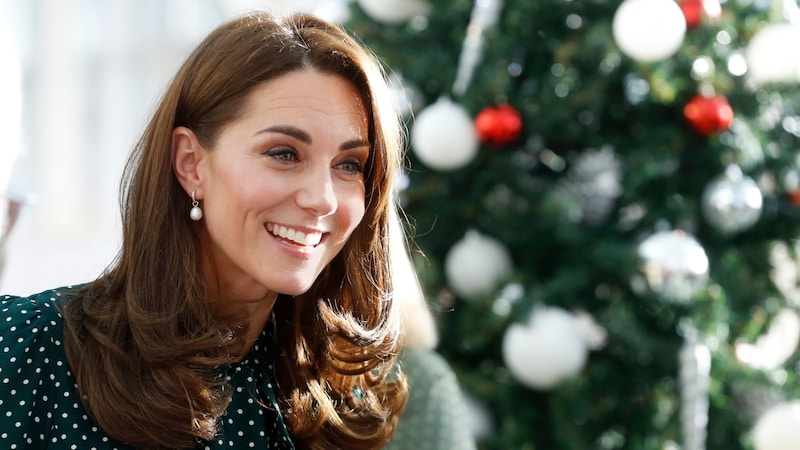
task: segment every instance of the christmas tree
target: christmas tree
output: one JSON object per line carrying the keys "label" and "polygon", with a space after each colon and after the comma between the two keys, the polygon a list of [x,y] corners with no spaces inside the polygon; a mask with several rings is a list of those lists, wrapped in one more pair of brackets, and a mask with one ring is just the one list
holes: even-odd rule
{"label": "christmas tree", "polygon": [[800,64],[798,12],[795,1],[641,0],[358,0],[346,25],[384,61],[409,124],[408,174],[401,196],[416,247],[415,263],[441,329],[440,351],[452,364],[474,411],[485,414],[479,446],[486,449],[755,449],[800,448],[800,397],[795,350],[800,332],[797,239],[800,234]]}

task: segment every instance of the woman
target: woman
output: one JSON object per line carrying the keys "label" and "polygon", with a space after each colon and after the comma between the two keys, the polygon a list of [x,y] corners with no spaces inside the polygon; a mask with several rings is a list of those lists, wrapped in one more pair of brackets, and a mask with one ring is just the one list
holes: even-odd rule
{"label": "woman", "polygon": [[438,332],[411,260],[401,221],[393,213],[390,222],[390,241],[392,245],[394,296],[400,311],[402,327],[401,339],[403,350],[399,359],[409,387],[409,397],[393,438],[384,450],[414,450],[425,449],[448,450],[474,450],[476,446],[475,438],[470,426],[470,417],[458,379],[449,364],[436,350],[438,343]]}
{"label": "woman", "polygon": [[253,13],[223,25],[211,33],[188,58],[169,85],[125,168],[121,197],[123,221],[122,247],[116,260],[102,277],[81,287],[56,289],[26,298],[5,297],[0,306],[0,412],[4,413],[0,433],[1,448],[381,448],[390,438],[407,395],[404,378],[394,368],[400,324],[391,299],[388,221],[394,207],[392,185],[400,160],[400,129],[380,67],[366,50],[337,27],[304,14],[279,19],[263,13]]}

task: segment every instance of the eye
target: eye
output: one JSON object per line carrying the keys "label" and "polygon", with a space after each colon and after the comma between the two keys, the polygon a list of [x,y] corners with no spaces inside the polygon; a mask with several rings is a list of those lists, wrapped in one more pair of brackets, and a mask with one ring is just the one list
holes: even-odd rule
{"label": "eye", "polygon": [[278,161],[287,163],[290,162],[295,162],[299,160],[297,153],[294,149],[284,147],[271,149],[263,153],[267,156],[278,160]]}
{"label": "eye", "polygon": [[363,173],[364,171],[364,167],[362,163],[357,160],[354,159],[350,160],[346,160],[340,163],[337,167],[338,167],[347,172],[352,174]]}

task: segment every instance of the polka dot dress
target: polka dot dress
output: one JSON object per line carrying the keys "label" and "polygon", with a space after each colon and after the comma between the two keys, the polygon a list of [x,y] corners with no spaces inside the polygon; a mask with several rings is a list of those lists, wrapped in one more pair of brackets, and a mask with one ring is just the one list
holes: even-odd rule
{"label": "polka dot dress", "polygon": [[452,370],[445,360],[436,352],[428,350],[406,348],[399,358],[409,386],[409,397],[393,438],[385,450],[418,450],[425,449],[448,450],[473,450],[477,447],[470,430],[459,384]]}
{"label": "polka dot dress", "polygon": [[[62,318],[55,304],[66,300],[66,287],[24,298],[11,296],[0,296],[0,449],[112,449],[127,450],[132,447],[113,440],[94,424],[82,404],[64,352]],[[288,431],[278,410],[273,386],[271,357],[265,344],[272,341],[269,325],[255,346],[243,361],[224,367],[221,374],[234,391],[232,401],[220,422],[218,435],[214,440],[198,442],[196,449],[294,449]],[[258,403],[271,406],[266,408]]]}

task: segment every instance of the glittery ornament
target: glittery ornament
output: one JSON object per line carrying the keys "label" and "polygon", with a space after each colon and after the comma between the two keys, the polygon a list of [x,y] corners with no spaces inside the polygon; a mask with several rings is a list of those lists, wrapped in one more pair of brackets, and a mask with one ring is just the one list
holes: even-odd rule
{"label": "glittery ornament", "polygon": [[761,191],[753,179],[744,175],[739,167],[731,164],[724,173],[710,182],[703,191],[702,201],[703,215],[709,223],[721,232],[729,234],[740,232],[752,227],[760,218],[763,206],[763,197]]}
{"label": "glittery ornament", "polygon": [[698,339],[696,330],[692,330],[686,333],[686,339],[679,355],[679,378],[681,389],[681,419],[683,434],[683,450],[705,450],[706,446],[709,404],[709,393],[711,357],[709,348]]}
{"label": "glittery ornament", "polygon": [[621,179],[621,164],[612,147],[607,145],[599,149],[588,149],[581,153],[570,165],[566,175],[558,187],[571,195],[580,204],[581,214],[581,220],[590,225],[596,225],[605,221],[613,209],[615,200],[622,194],[623,190]]}
{"label": "glittery ornament", "polygon": [[659,231],[648,237],[640,244],[638,251],[641,262],[640,271],[649,290],[665,300],[683,303],[690,301],[697,292],[707,284],[709,268],[709,262],[705,251],[697,240],[680,229],[669,231]]}

